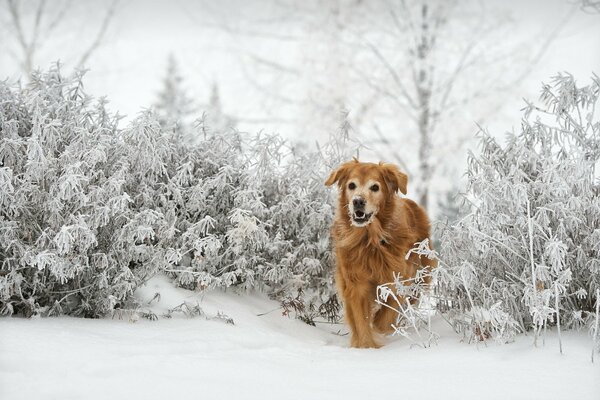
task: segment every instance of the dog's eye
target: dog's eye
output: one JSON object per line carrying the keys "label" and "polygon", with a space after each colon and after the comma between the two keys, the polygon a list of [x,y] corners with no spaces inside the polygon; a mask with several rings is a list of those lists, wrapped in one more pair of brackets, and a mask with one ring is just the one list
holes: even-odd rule
{"label": "dog's eye", "polygon": [[371,186],[370,189],[371,191],[375,192],[379,191],[379,185],[375,184]]}
{"label": "dog's eye", "polygon": [[350,190],[354,190],[356,188],[356,184],[352,182],[352,183],[349,184],[348,187]]}

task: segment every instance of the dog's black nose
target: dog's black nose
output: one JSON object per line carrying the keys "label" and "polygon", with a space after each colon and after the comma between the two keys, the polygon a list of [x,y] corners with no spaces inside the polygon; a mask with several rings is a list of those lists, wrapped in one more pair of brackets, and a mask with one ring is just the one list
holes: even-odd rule
{"label": "dog's black nose", "polygon": [[352,200],[353,204],[355,210],[360,209],[364,209],[366,202],[363,198],[357,197]]}

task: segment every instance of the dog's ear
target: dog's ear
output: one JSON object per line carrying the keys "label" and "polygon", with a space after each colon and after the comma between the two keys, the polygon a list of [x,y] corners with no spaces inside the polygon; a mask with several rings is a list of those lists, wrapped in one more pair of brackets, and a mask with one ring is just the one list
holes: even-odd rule
{"label": "dog's ear", "polygon": [[359,162],[355,157],[353,160],[342,164],[337,169],[333,171],[325,182],[325,186],[330,186],[337,182],[340,183],[346,180],[352,167]]}
{"label": "dog's ear", "polygon": [[406,174],[402,173],[396,165],[380,163],[382,170],[383,176],[386,183],[390,189],[392,193],[394,193],[399,190],[401,193],[406,194],[407,190],[408,178]]}

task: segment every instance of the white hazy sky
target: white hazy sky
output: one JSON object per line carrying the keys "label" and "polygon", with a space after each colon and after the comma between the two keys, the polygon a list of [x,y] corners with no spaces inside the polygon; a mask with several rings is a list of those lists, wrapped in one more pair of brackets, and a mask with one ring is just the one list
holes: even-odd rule
{"label": "white hazy sky", "polygon": [[[146,1],[134,0],[123,3],[113,30],[104,47],[96,54],[88,85],[96,93],[106,93],[117,110],[132,116],[143,106],[150,104],[160,87],[160,81],[165,72],[165,62],[169,53],[173,53],[181,63],[182,72],[192,95],[202,101],[208,98],[211,82],[218,82],[222,92],[222,101],[227,112],[243,117],[254,116],[261,111],[254,91],[239,68],[241,61],[240,46],[266,46],[260,38],[253,40],[245,39],[243,45],[238,42],[239,38],[214,26],[215,15],[229,20],[244,19],[259,19],[269,6],[269,1],[255,2],[234,1],[197,3],[188,1]],[[600,15],[589,15],[577,10],[538,63],[533,69],[521,89],[517,87],[498,117],[489,119],[491,127],[505,130],[511,127],[507,123],[517,124],[523,97],[536,97],[541,83],[559,71],[569,71],[581,80],[587,80],[591,73],[600,69]],[[540,44],[548,33],[556,28],[573,7],[569,0],[505,1],[494,1],[495,6],[505,7],[514,20],[515,36],[530,36],[532,44]],[[286,58],[287,48],[274,49],[275,58]],[[290,128],[284,125],[274,124],[269,128],[286,133]],[[264,128],[259,124],[245,126],[251,130]]]}
{"label": "white hazy sky", "polygon": [[[208,99],[212,82],[218,82],[224,107],[230,113],[244,117],[260,114],[256,96],[240,69],[240,38],[215,26],[221,18],[231,21],[242,20],[259,20],[262,15],[268,15],[272,1],[223,1],[219,2],[178,0],[129,0],[119,2],[116,17],[101,48],[92,57],[87,82],[88,90],[95,95],[106,95],[110,99],[112,107],[131,118],[142,108],[151,105],[160,86],[169,53],[173,53],[179,61],[190,94],[201,102]],[[517,88],[507,101],[507,107],[499,112],[499,118],[490,118],[490,124],[508,129],[517,122],[522,98],[536,96],[541,83],[559,71],[570,71],[583,81],[600,68],[600,15],[589,15],[577,10],[561,31],[544,56],[531,72],[522,88]],[[68,26],[46,43],[37,61],[42,68],[54,60],[60,59],[68,65],[74,60],[74,52],[91,41],[91,35],[99,24],[108,0],[88,0],[75,3],[64,26]],[[572,0],[533,0],[521,1],[493,0],[491,6],[505,9],[514,21],[515,35],[528,36],[532,44],[541,43],[547,33],[555,28],[573,6]],[[0,43],[0,76],[14,78],[20,74],[9,51],[11,38],[4,29]],[[265,46],[264,40],[257,38],[249,41],[245,38],[243,46]],[[286,125],[271,124],[268,128],[286,133]],[[288,48],[274,49],[274,56],[285,57]],[[263,126],[247,125],[248,130],[257,130]],[[278,29],[285,29],[285,23],[281,23]],[[0,12],[7,13],[5,6]]]}
{"label": "white hazy sky", "polygon": [[[208,100],[213,82],[218,83],[224,111],[243,120],[237,128],[250,132],[277,132],[290,139],[309,141],[323,139],[326,133],[265,119],[266,110],[278,114],[277,104],[266,105],[244,74],[243,53],[248,50],[266,52],[277,61],[298,55],[303,49],[293,43],[276,45],[260,36],[237,35],[222,29],[223,20],[234,27],[252,27],[249,21],[272,27],[276,34],[295,34],[294,15],[281,14],[275,6],[275,0],[252,1],[232,0],[214,1],[170,0],[121,0],[118,6],[118,11],[102,45],[89,61],[90,70],[85,81],[88,92],[96,96],[106,95],[110,101],[110,108],[126,116],[124,122],[130,120],[141,110],[154,102],[166,70],[167,57],[172,53],[178,61],[188,93],[200,105]],[[476,102],[460,108],[461,121],[442,127],[443,133],[460,131],[468,135],[476,134],[477,128],[474,121],[486,116],[483,125],[493,134],[500,136],[506,131],[519,129],[523,98],[536,100],[542,84],[558,72],[567,71],[574,74],[579,82],[586,83],[593,72],[600,73],[600,14],[587,14],[578,9],[573,0],[481,0],[480,4],[503,15],[510,21],[510,29],[502,41],[526,42],[534,48],[540,46],[548,35],[571,13],[571,17],[520,86],[503,95],[498,105],[492,108]],[[91,40],[111,0],[74,1],[65,21],[52,37],[47,39],[36,61],[44,69],[57,58],[64,62],[66,70]],[[0,77],[18,78],[21,73],[11,51],[16,40],[9,34],[10,24],[0,24]],[[415,154],[400,120],[400,127],[382,129],[397,135],[393,147],[397,152],[410,156]],[[460,152],[454,161],[444,158],[453,170],[444,169],[440,187],[462,175],[465,152]],[[360,157],[387,159],[385,154],[365,152]],[[0,21],[6,21],[8,16],[6,6],[0,7]],[[505,68],[523,69],[523,65],[514,65],[504,62]],[[23,0],[24,4],[36,4],[31,0]]]}

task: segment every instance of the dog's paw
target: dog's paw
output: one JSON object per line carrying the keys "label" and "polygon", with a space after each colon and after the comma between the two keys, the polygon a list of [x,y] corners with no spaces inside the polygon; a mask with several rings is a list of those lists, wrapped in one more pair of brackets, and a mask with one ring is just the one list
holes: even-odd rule
{"label": "dog's paw", "polygon": [[356,348],[361,348],[365,349],[372,348],[377,349],[382,347],[382,345],[378,343],[374,340],[370,340],[366,339],[368,340],[361,340],[363,341],[358,340],[355,342],[351,343],[351,347]]}

